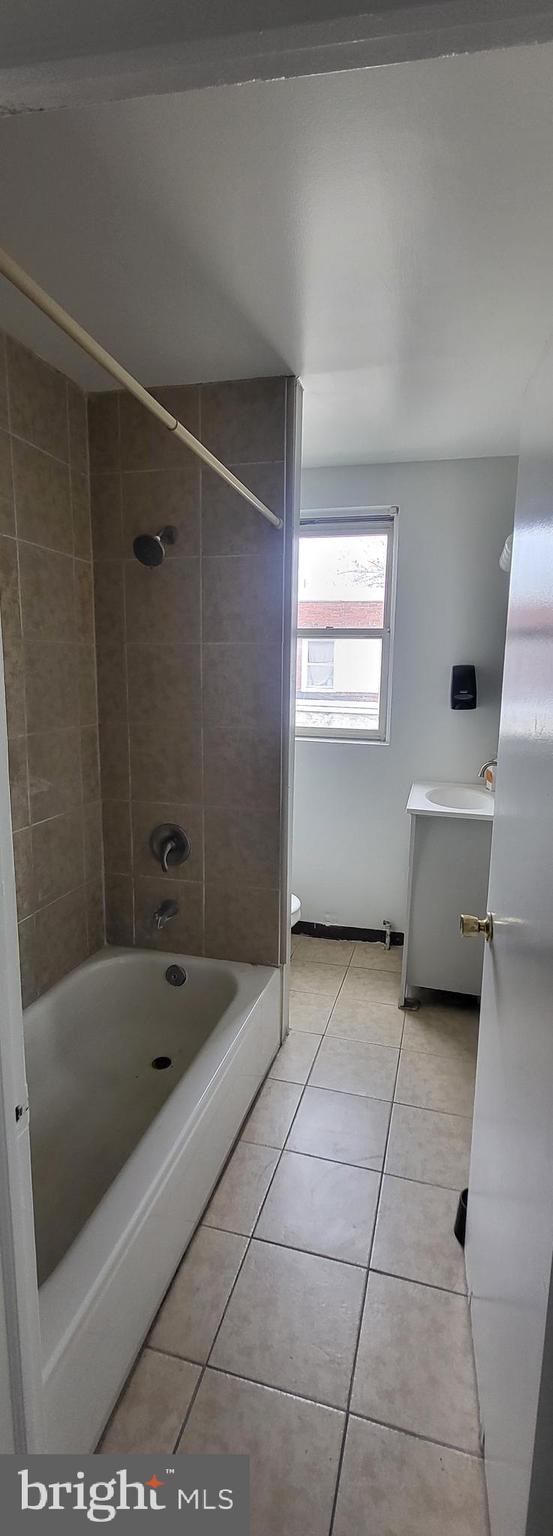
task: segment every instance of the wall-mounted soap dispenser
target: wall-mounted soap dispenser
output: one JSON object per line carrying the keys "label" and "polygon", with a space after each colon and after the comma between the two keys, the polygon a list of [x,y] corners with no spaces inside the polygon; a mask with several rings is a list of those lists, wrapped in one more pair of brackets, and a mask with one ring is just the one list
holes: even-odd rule
{"label": "wall-mounted soap dispenser", "polygon": [[452,667],[451,682],[451,708],[455,710],[462,710],[475,709],[477,705],[477,693],[476,672],[474,664],[457,664]]}

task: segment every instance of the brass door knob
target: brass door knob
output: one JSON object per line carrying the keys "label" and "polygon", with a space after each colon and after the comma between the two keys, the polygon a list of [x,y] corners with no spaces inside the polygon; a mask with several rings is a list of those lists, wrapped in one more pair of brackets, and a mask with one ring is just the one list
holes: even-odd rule
{"label": "brass door knob", "polygon": [[493,937],[493,919],[491,913],[482,918],[476,916],[465,914],[460,914],[460,931],[462,936],[467,937],[476,937],[483,936],[486,942],[490,942]]}

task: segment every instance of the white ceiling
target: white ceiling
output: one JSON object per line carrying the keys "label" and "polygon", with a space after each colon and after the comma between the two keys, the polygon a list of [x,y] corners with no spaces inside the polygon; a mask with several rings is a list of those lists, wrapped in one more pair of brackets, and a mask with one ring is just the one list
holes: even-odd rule
{"label": "white ceiling", "polygon": [[[538,47],[412,63],[377,70],[228,87],[0,121],[1,242],[86,326],[147,384],[290,371],[301,373],[305,386],[305,461],[313,464],[516,453],[521,394],[553,323],[553,43]],[[0,321],[87,386],[104,388],[108,381],[22,299],[0,283]]]}

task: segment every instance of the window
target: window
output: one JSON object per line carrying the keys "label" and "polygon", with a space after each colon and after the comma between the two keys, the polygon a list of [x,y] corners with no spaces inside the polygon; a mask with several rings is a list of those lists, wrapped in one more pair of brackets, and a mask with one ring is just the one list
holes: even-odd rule
{"label": "window", "polygon": [[384,741],[387,736],[396,508],[373,512],[332,514],[320,519],[317,515],[302,522],[299,541],[296,730],[300,736]]}

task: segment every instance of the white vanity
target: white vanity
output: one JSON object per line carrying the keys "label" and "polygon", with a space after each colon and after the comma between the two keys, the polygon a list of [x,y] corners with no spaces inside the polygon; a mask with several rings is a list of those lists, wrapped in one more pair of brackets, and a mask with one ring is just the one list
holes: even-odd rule
{"label": "white vanity", "polygon": [[486,913],[494,796],[481,784],[419,783],[412,786],[406,808],[411,820],[407,912],[400,1001],[408,1001],[420,987],[475,995],[480,995],[483,960],[483,944],[462,939],[458,921],[461,913]]}

